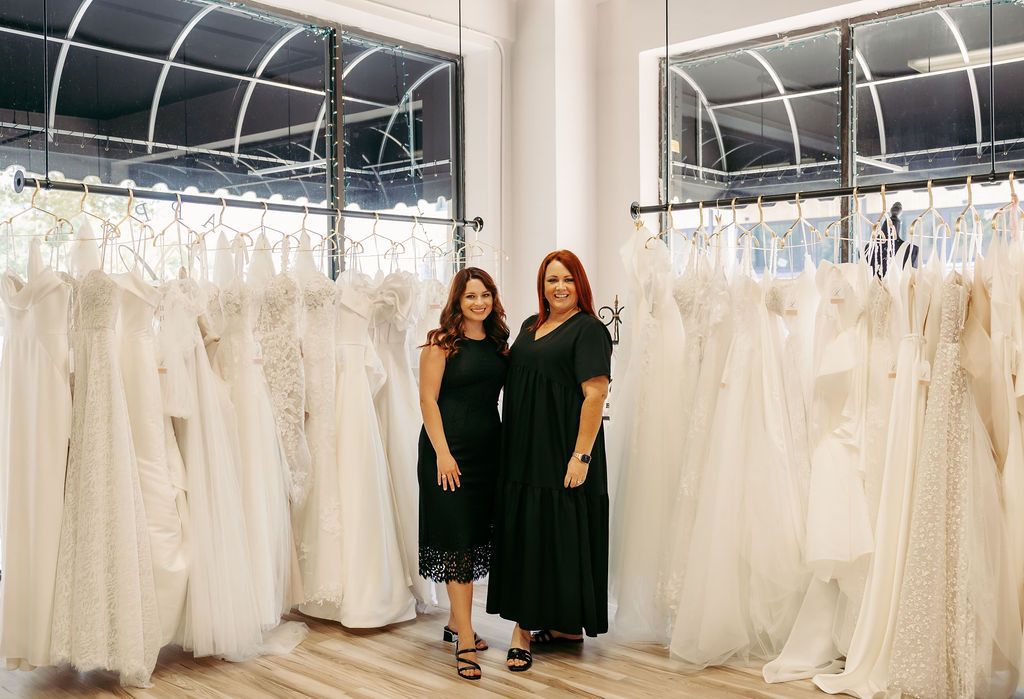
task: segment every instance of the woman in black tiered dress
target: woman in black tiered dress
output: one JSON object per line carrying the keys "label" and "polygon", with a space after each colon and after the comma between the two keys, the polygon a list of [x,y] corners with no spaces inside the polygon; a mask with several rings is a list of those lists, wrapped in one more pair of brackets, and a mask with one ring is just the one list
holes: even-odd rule
{"label": "woman in black tiered dress", "polygon": [[474,653],[488,647],[473,631],[472,616],[473,581],[487,575],[491,565],[494,491],[497,479],[501,425],[497,403],[505,379],[509,333],[495,284],[485,270],[469,267],[455,274],[439,327],[429,333],[420,358],[420,400],[424,423],[419,442],[418,478],[420,494],[419,571],[422,576],[446,584],[451,605],[450,621],[444,630],[444,640],[456,642],[457,674],[466,679],[479,680],[481,672]]}
{"label": "woman in black tiered dress", "polygon": [[591,290],[583,266],[573,253],[563,250],[548,254],[538,272],[539,314],[526,320],[511,350],[509,371],[504,393],[502,455],[495,511],[495,549],[488,589],[487,611],[517,622],[510,645],[507,664],[512,671],[525,671],[532,665],[531,644],[579,644],[584,633],[593,636],[607,631],[607,588],[609,507],[602,413],[610,379],[611,339],[602,321],[595,316]]}

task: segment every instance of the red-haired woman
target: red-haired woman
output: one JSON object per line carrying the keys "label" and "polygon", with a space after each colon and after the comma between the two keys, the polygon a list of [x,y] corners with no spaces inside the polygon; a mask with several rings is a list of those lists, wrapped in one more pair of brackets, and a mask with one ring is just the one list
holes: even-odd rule
{"label": "red-haired woman", "polygon": [[525,671],[532,665],[531,644],[581,644],[583,632],[592,637],[607,631],[607,587],[609,506],[602,415],[610,377],[612,342],[606,327],[595,315],[591,289],[581,262],[571,251],[561,250],[546,255],[537,273],[538,314],[526,320],[512,348],[503,404],[502,458],[495,512],[495,549],[489,582],[487,611],[516,622],[506,664],[513,671]]}
{"label": "red-haired woman", "polygon": [[446,584],[451,607],[449,623],[444,630],[444,639],[455,643],[458,675],[476,681],[482,676],[475,652],[488,647],[474,632],[472,621],[473,581],[488,574],[492,556],[492,519],[502,425],[496,404],[506,376],[509,332],[495,282],[485,270],[469,266],[454,276],[438,328],[429,332],[420,358],[420,401],[424,425],[419,442],[419,575]]}

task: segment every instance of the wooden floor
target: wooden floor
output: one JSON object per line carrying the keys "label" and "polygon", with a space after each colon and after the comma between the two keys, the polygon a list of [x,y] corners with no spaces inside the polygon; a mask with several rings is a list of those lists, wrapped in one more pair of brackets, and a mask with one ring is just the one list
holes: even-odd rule
{"label": "wooden floor", "polygon": [[79,673],[67,668],[45,668],[30,672],[0,671],[0,697],[89,697],[110,696],[166,698],[391,697],[458,696],[489,697],[629,697],[772,698],[827,697],[807,681],[775,685],[764,684],[759,669],[713,669],[694,675],[683,675],[661,646],[617,644],[611,637],[588,638],[581,649],[535,652],[534,666],[529,672],[514,674],[505,669],[504,660],[512,623],[484,614],[478,602],[476,628],[492,647],[478,656],[483,666],[483,680],[476,682],[461,681],[455,673],[452,647],[441,642],[441,630],[447,619],[447,611],[419,616],[416,620],[379,630],[353,631],[328,623],[295,615],[310,626],[310,636],[289,656],[265,657],[239,665],[209,658],[196,660],[179,649],[167,648],[161,655],[149,689],[121,688],[114,673]]}

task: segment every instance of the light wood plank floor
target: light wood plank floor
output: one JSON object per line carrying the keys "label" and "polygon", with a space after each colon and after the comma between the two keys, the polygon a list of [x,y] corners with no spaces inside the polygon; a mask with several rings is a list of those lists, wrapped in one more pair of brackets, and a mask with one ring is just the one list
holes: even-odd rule
{"label": "light wood plank floor", "polygon": [[504,661],[513,624],[483,613],[481,589],[477,592],[476,631],[490,642],[491,649],[478,655],[485,675],[481,681],[470,682],[457,678],[451,645],[441,642],[441,630],[447,619],[446,611],[420,616],[415,620],[376,631],[349,630],[334,624],[294,615],[310,626],[310,635],[292,654],[280,657],[263,657],[240,665],[209,658],[197,660],[177,648],[164,649],[149,689],[121,688],[114,673],[79,673],[67,668],[48,668],[27,672],[0,671],[0,697],[88,697],[111,696],[169,699],[186,698],[383,697],[465,696],[482,697],[699,697],[703,699],[742,697],[751,699],[825,697],[808,681],[774,685],[764,684],[759,669],[713,669],[694,675],[683,675],[664,649],[653,645],[625,645],[609,637],[587,639],[582,648],[535,653],[534,667],[527,673],[515,674],[505,670]]}

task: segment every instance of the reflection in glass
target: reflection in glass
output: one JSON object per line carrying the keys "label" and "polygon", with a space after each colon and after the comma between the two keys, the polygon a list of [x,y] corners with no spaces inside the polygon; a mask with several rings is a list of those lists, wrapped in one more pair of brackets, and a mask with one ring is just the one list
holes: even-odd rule
{"label": "reflection in glass", "polygon": [[[0,85],[0,120],[27,135],[35,128],[49,126],[49,175],[79,180],[93,175],[112,185],[128,181],[140,187],[196,188],[204,193],[222,190],[234,196],[251,191],[264,198],[273,195],[319,203],[327,199],[326,145],[322,123],[317,138],[312,137],[326,96],[327,31],[217,3],[194,0],[149,0],[143,5],[112,1],[48,0],[46,23],[37,0],[9,0],[0,11],[0,65],[8,65]],[[34,152],[42,149],[38,138],[31,148],[28,137],[0,145],[0,168],[17,163],[32,173],[45,174],[46,166]],[[44,26],[49,26],[48,65],[43,69]]]}
{"label": "reflection in glass", "polygon": [[926,11],[852,26],[855,59],[856,171],[858,184],[963,175],[991,170],[990,115],[992,102],[989,87],[989,2],[977,2]]}
{"label": "reflection in glass", "polygon": [[825,187],[839,183],[840,117],[839,31],[830,31],[815,36],[737,51],[712,58],[673,57],[669,67],[672,186],[671,195],[675,200],[725,198],[755,193],[800,191],[813,182]]}

